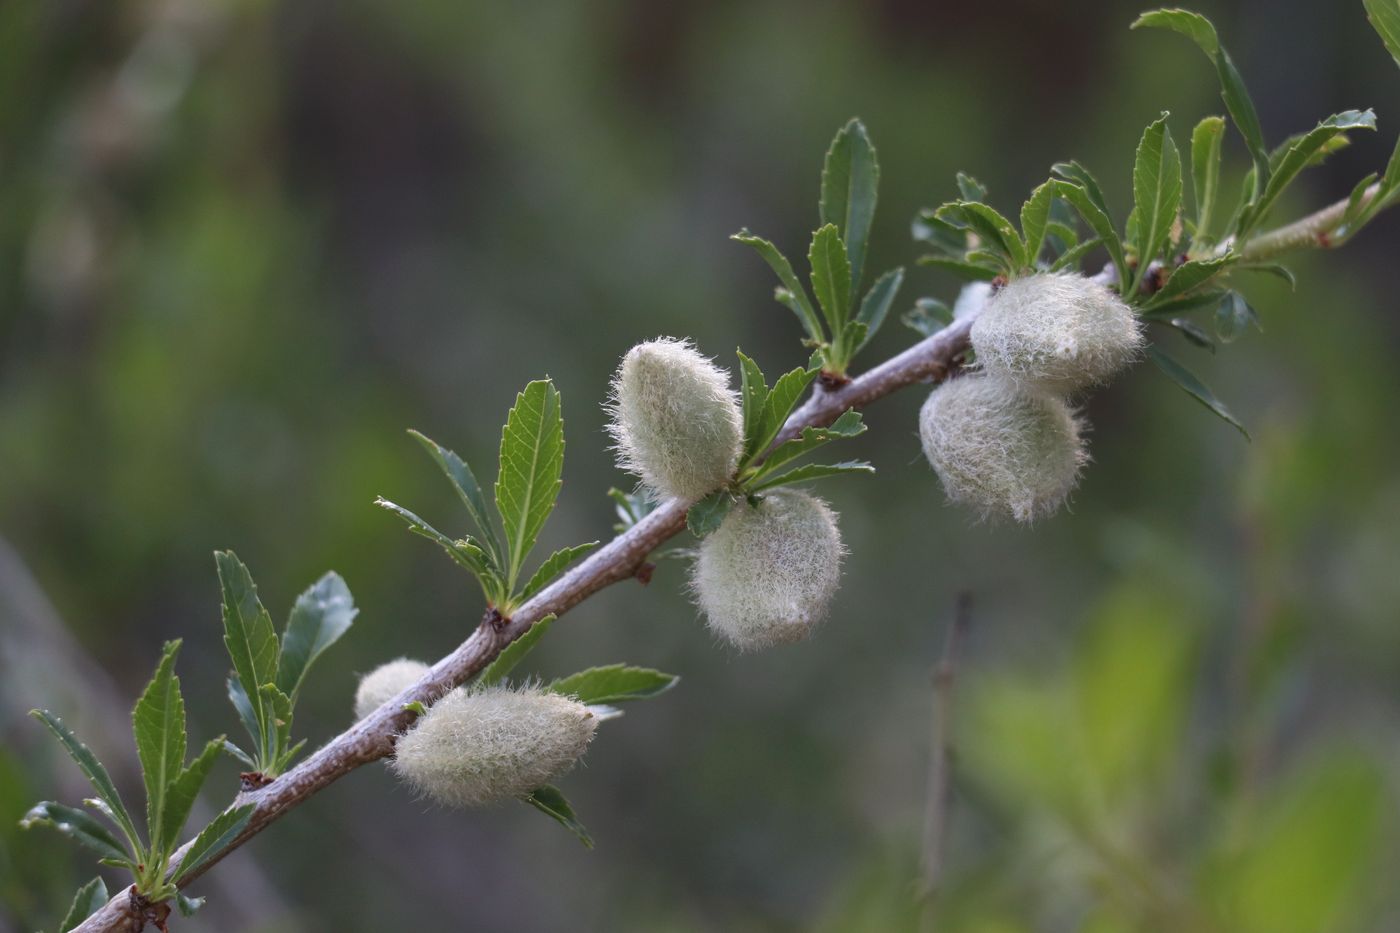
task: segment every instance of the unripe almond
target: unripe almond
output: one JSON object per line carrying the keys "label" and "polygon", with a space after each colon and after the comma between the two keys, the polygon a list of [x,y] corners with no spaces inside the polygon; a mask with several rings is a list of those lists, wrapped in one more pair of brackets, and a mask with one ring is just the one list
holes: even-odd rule
{"label": "unripe almond", "polygon": [[1007,516],[1026,523],[1054,513],[1073,489],[1086,456],[1080,437],[1080,424],[1063,398],[988,374],[972,374],[950,380],[933,391],[920,412],[920,434],[924,452],[942,482],[949,499],[978,508],[984,517]]}
{"label": "unripe almond", "polygon": [[419,661],[403,658],[399,658],[379,666],[362,677],[355,694],[354,709],[356,718],[361,719],[420,679],[430,671],[429,665]]}
{"label": "unripe almond", "polygon": [[728,374],[698,352],[689,341],[664,338],[636,345],[626,354],[613,380],[610,429],[621,468],[639,476],[642,482],[663,495],[696,499],[728,483],[738,464],[743,440],[742,416],[736,394],[730,389]]}
{"label": "unripe almond", "polygon": [[563,774],[582,756],[595,732],[598,719],[585,705],[574,699],[534,688],[492,688],[450,692],[431,707],[415,726],[398,740],[391,768],[415,790],[443,805],[462,807],[475,806],[506,798],[524,796]]}
{"label": "unripe almond", "polygon": [[779,489],[765,495],[755,506],[741,501],[726,516],[720,527],[702,541],[691,584],[710,628],[739,649],[754,650],[804,639],[823,616],[839,585],[841,559],[844,553],[834,512],[821,500],[796,489]]}
{"label": "unripe almond", "polygon": [[989,373],[1063,394],[1105,382],[1137,356],[1143,344],[1141,325],[1131,308],[1108,288],[1080,274],[1061,273],[1032,275],[1012,280],[992,295],[971,327],[970,338],[978,362]]}

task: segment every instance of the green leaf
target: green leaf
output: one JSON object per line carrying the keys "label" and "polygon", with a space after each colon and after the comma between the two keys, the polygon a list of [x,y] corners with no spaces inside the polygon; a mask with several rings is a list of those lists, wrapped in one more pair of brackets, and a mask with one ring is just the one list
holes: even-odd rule
{"label": "green leaf", "polygon": [[962,199],[969,201],[984,201],[988,195],[988,189],[976,178],[962,171],[956,173],[956,183]]}
{"label": "green leaf", "polygon": [[30,715],[35,717],[47,727],[61,743],[91,784],[113,820],[121,828],[134,852],[140,847],[138,834],[119,794],[106,769],[90,750],[74,734],[64,723],[47,710],[31,710]]}
{"label": "green leaf", "polygon": [[779,377],[765,400],[758,438],[757,452],[765,450],[781,430],[787,418],[817,374],[816,370],[798,368],[788,372]]}
{"label": "green leaf", "polygon": [[[1077,231],[1068,223],[1055,220],[1047,222],[1045,231],[1046,239],[1050,244],[1052,251],[1058,254],[1072,248],[1079,243],[1079,237]],[[1052,201],[1052,212],[1055,205],[1063,203],[1058,201]]]}
{"label": "green leaf", "polygon": [[1140,231],[1138,265],[1133,285],[1125,294],[1135,295],[1150,263],[1155,260],[1168,243],[1172,226],[1176,219],[1182,196],[1182,179],[1180,157],[1167,125],[1167,113],[1145,130],[1137,150],[1133,174],[1134,196]]}
{"label": "green leaf", "polygon": [[262,686],[259,691],[265,708],[269,714],[270,735],[264,759],[272,764],[270,776],[281,772],[289,761],[288,751],[290,743],[290,734],[293,714],[291,700],[271,682]]}
{"label": "green leaf", "polygon": [[162,854],[169,854],[177,847],[179,837],[199,792],[203,786],[224,743],[222,737],[208,742],[200,754],[173,778],[168,788],[160,836],[153,839],[153,847]]}
{"label": "green leaf", "polygon": [[1010,221],[993,208],[981,202],[957,201],[939,207],[939,216],[959,220],[964,223],[980,236],[985,246],[1005,256],[1015,271],[1027,267],[1026,246]]}
{"label": "green leaf", "polygon": [[1056,272],[1066,268],[1078,265],[1085,255],[1102,244],[1102,239],[1097,236],[1067,248],[1051,265],[1049,271]]}
{"label": "green leaf", "polygon": [[98,875],[78,890],[70,907],[59,927],[59,933],[65,933],[72,930],[93,914],[103,907],[109,898],[106,886],[102,878]]}
{"label": "green leaf", "polygon": [[1153,345],[1147,349],[1147,354],[1154,364],[1186,392],[1219,417],[1236,428],[1248,440],[1250,436],[1243,426],[1220,400],[1194,374]]}
{"label": "green leaf", "polygon": [[181,643],[179,639],[166,642],[154,676],[137,702],[132,713],[133,732],[146,790],[147,804],[147,827],[152,847],[159,852],[165,835],[163,819],[166,808],[167,795],[184,765],[186,750],[186,724],[184,703],[180,691],[178,678],[172,673]]}
{"label": "green leaf", "polygon": [[576,560],[596,548],[600,542],[595,541],[561,549],[551,554],[532,576],[519,595],[519,602],[522,603],[528,600],[562,573],[564,569]]}
{"label": "green leaf", "polygon": [[620,533],[633,526],[655,509],[656,503],[643,491],[625,492],[614,487],[609,489],[607,494],[615,503],[615,513],[618,519],[613,528],[615,532]]}
{"label": "green leaf", "polygon": [[574,697],[584,704],[610,704],[654,697],[671,688],[680,678],[652,669],[616,664],[592,668],[554,681],[545,688],[555,693]]}
{"label": "green leaf", "polygon": [[577,817],[568,801],[558,789],[551,785],[544,785],[521,800],[557,821],[577,837],[586,848],[594,849],[594,841]]}
{"label": "green leaf", "polygon": [[1142,309],[1141,314],[1146,320],[1163,320],[1174,316],[1200,310],[1209,306],[1212,310],[1225,293],[1222,289],[1199,290],[1174,299]]}
{"label": "green leaf", "polygon": [[225,644],[231,657],[235,673],[247,697],[257,728],[255,735],[257,748],[267,747],[271,731],[270,714],[265,708],[259,690],[260,685],[276,681],[279,646],[270,616],[259,600],[256,587],[248,570],[231,551],[215,552],[223,599],[222,612]]}
{"label": "green leaf", "polygon": [[178,892],[175,899],[181,915],[188,918],[193,916],[205,905],[206,897],[201,897],[193,898],[187,895],[182,892]]}
{"label": "green leaf", "polygon": [[509,556],[508,589],[513,589],[520,569],[554,506],[562,481],[564,442],[560,397],[552,382],[547,379],[533,381],[519,394],[502,431],[499,472],[495,488],[496,505],[505,530],[506,548]]}
{"label": "green leaf", "polygon": [[750,491],[756,493],[781,486],[808,481],[828,476],[859,473],[864,474],[872,474],[876,471],[870,463],[859,461],[845,461],[833,464],[810,464],[798,467],[786,473],[766,479],[752,487]]}
{"label": "green leaf", "polygon": [[1205,16],[1186,10],[1173,9],[1152,11],[1142,14],[1131,28],[1148,27],[1166,29],[1180,33],[1192,39],[1212,61],[1216,68],[1226,108],[1244,140],[1254,162],[1256,194],[1269,180],[1269,158],[1258,116],[1241,76],[1227,52],[1219,42],[1215,28]]}
{"label": "green leaf", "polygon": [[925,337],[931,337],[953,322],[953,311],[943,302],[933,298],[924,297],[916,300],[914,307],[901,316],[901,323]]}
{"label": "green leaf", "polygon": [[134,853],[130,853],[110,831],[93,817],[82,810],[51,801],[44,801],[31,808],[20,821],[20,827],[27,830],[36,826],[48,826],[97,853],[100,857],[117,862],[129,863],[137,857]]}
{"label": "green leaf", "polygon": [[1061,181],[1056,183],[1055,190],[1056,196],[1063,199],[1076,209],[1108,250],[1111,260],[1116,268],[1119,283],[1128,282],[1128,267],[1120,238],[1108,214],[1096,203],[1096,199],[1080,184]]}
{"label": "green leaf", "polygon": [[692,506],[687,513],[687,527],[696,537],[703,538],[718,528],[735,503],[735,497],[727,490],[722,489],[708,495]]}
{"label": "green leaf", "polygon": [[402,709],[413,713],[418,716],[426,715],[427,711],[427,707],[420,701],[415,700],[407,703],[403,704]]}
{"label": "green leaf", "polygon": [[828,326],[833,336],[839,335],[849,317],[851,297],[851,270],[845,249],[836,226],[828,223],[814,232],[809,252],[813,290]]}
{"label": "green leaf", "polygon": [[298,597],[291,611],[282,640],[278,668],[277,682],[280,689],[295,701],[307,672],[319,656],[348,630],[357,614],[350,591],[344,580],[335,572],[328,572]]}
{"label": "green leaf", "polygon": [[744,354],[741,349],[736,351],[740,363],[741,385],[741,407],[745,436],[744,454],[742,460],[745,462],[759,450],[760,436],[762,429],[763,411],[769,392],[764,375],[754,360]]}
{"label": "green leaf", "polygon": [[508,675],[524,658],[547,632],[557,617],[553,614],[549,614],[535,621],[525,632],[504,648],[490,664],[481,672],[473,683],[473,687],[488,687],[503,681]]}
{"label": "green leaf", "polygon": [[949,272],[966,281],[990,281],[1003,273],[999,267],[978,263],[927,254],[920,257],[915,261],[920,265],[939,268]]}
{"label": "green leaf", "polygon": [[1260,327],[1258,315],[1238,291],[1228,291],[1217,307],[1215,318],[1216,332],[1222,342],[1229,343],[1241,336],[1250,325]]}
{"label": "green leaf", "polygon": [[1267,274],[1279,279],[1287,284],[1292,289],[1296,289],[1296,278],[1291,270],[1282,264],[1274,263],[1244,263],[1236,267],[1238,271],[1254,272]]}
{"label": "green leaf", "polygon": [[1211,242],[1210,227],[1218,194],[1222,147],[1225,125],[1224,118],[1217,116],[1209,116],[1202,119],[1193,130],[1191,143],[1192,179],[1195,207],[1196,240],[1200,242]]}
{"label": "green leaf", "polygon": [[1025,251],[1028,268],[1033,268],[1042,249],[1054,199],[1054,186],[1049,181],[1036,187],[1029,197],[1023,204],[1020,215],[1022,236],[1025,242]]}
{"label": "green leaf", "polygon": [[769,241],[751,234],[745,229],[731,236],[732,240],[752,246],[765,260],[777,275],[783,286],[791,295],[795,303],[790,306],[798,316],[810,339],[817,343],[823,342],[824,336],[820,321],[806,290],[794,272],[788,259]]}
{"label": "green leaf", "polygon": [[848,409],[828,427],[809,426],[804,428],[799,437],[788,440],[774,450],[763,463],[756,476],[761,477],[774,471],[780,466],[813,450],[834,439],[858,436],[866,430],[861,414],[853,409]]}
{"label": "green leaf", "polygon": [[[222,743],[222,750],[245,766],[250,770],[258,770],[257,762],[246,752],[234,743],[225,738]],[[230,681],[230,685],[237,682]]]}
{"label": "green leaf", "polygon": [[1263,220],[1284,190],[1330,140],[1345,131],[1359,129],[1376,129],[1375,112],[1351,110],[1331,116],[1298,140],[1289,148],[1269,180],[1256,204],[1247,210],[1247,216],[1241,223],[1242,231],[1247,231]]}
{"label": "green leaf", "polygon": [[1179,332],[1190,342],[1201,348],[1207,349],[1214,353],[1216,348],[1215,342],[1207,332],[1196,323],[1186,318],[1172,318],[1165,323]]}
{"label": "green leaf", "polygon": [[1221,256],[1207,259],[1191,260],[1176,268],[1167,279],[1165,284],[1154,294],[1144,307],[1150,309],[1176,299],[1208,282],[1218,274],[1238,260],[1238,254],[1228,253]]}
{"label": "green leaf", "polygon": [[1341,221],[1337,228],[1337,232],[1344,236],[1351,230],[1358,220],[1363,220],[1365,216],[1366,198],[1367,191],[1377,178],[1377,173],[1373,172],[1360,179],[1353,188]]}
{"label": "green leaf", "polygon": [[[228,696],[249,736],[253,741],[255,750],[261,749],[263,742],[261,728],[252,704],[236,674],[230,674],[226,684]],[[259,766],[254,764],[255,769]]]}
{"label": "green leaf", "polygon": [[491,564],[498,569],[504,565],[506,556],[488,512],[483,491],[467,463],[456,454],[417,431],[411,430],[407,432],[420,443],[439,466],[443,473],[449,478],[486,544],[484,549],[491,559]]}
{"label": "green leaf", "polygon": [[860,345],[853,348],[852,353],[857,352],[865,346],[882,325],[897,293],[902,284],[905,269],[899,267],[885,273],[877,279],[863,299],[855,321],[866,325],[866,334]]}
{"label": "green leaf", "polygon": [[821,178],[820,217],[821,223],[835,225],[844,239],[852,286],[858,286],[861,279],[870,231],[876,206],[879,169],[875,149],[862,122],[853,118],[836,135],[826,155]]}
{"label": "green leaf", "polygon": [[1052,167],[1052,174],[1082,187],[1091,203],[1097,207],[1105,216],[1111,217],[1111,212],[1101,187],[1095,176],[1087,168],[1077,161],[1055,163]]}
{"label": "green leaf", "polygon": [[499,575],[489,565],[485,553],[473,538],[454,540],[439,531],[413,512],[379,496],[374,503],[393,513],[405,522],[411,532],[434,542],[444,549],[453,560],[473,574],[486,592],[488,600],[494,601],[501,588]]}
{"label": "green leaf", "polygon": [[195,873],[207,862],[229,845],[245,828],[253,815],[255,804],[250,803],[228,808],[213,819],[196,837],[177,867],[175,881],[179,881]]}
{"label": "green leaf", "polygon": [[1400,65],[1400,0],[1363,0],[1368,18],[1397,64]]}

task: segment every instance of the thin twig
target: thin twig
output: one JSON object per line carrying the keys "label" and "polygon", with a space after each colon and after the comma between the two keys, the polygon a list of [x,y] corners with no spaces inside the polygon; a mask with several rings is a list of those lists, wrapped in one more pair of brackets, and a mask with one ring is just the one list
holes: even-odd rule
{"label": "thin twig", "polygon": [[921,864],[921,886],[923,897],[931,904],[940,889],[944,870],[945,843],[950,814],[954,758],[953,737],[953,705],[955,680],[961,645],[971,624],[972,595],[965,591],[958,595],[954,616],[948,628],[941,657],[933,672],[934,696],[933,724],[929,756],[928,784]]}

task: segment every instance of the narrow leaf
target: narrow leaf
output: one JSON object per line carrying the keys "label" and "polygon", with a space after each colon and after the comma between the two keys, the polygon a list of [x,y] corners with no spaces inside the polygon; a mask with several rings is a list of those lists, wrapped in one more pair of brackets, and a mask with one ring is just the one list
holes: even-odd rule
{"label": "narrow leaf", "polygon": [[799,368],[784,374],[776,381],[765,402],[756,437],[756,454],[764,451],[781,430],[787,418],[817,374],[816,370],[803,369]]}
{"label": "narrow leaf", "polygon": [[328,572],[298,597],[290,614],[282,640],[277,679],[278,687],[295,702],[307,672],[319,656],[348,630],[357,614],[350,591],[344,580],[335,572]]}
{"label": "narrow leaf", "polygon": [[764,408],[769,392],[764,375],[754,360],[739,350],[736,352],[740,362],[741,384],[741,407],[745,436],[744,454],[742,460],[745,462],[759,450]]}
{"label": "narrow leaf", "polygon": [[114,821],[122,830],[134,849],[138,844],[139,836],[119,794],[106,769],[91,751],[74,734],[62,721],[46,710],[31,710],[30,714],[44,724],[56,737],[87,778]]}
{"label": "narrow leaf", "polygon": [[155,674],[134,707],[132,715],[133,733],[145,785],[147,801],[147,827],[152,846],[157,848],[164,837],[162,818],[165,810],[167,793],[184,764],[186,749],[186,716],[178,679],[173,672],[181,643],[178,639],[166,642]]}
{"label": "narrow leaf", "polygon": [[490,664],[481,672],[473,683],[474,687],[488,687],[503,681],[508,675],[524,658],[547,632],[556,618],[553,613],[536,620],[525,632],[504,648]]}
{"label": "narrow leaf", "polygon": [[1179,332],[1190,342],[1201,348],[1207,349],[1214,353],[1216,349],[1215,341],[1204,329],[1194,322],[1184,318],[1173,318],[1165,322],[1171,327]]}
{"label": "narrow leaf", "polygon": [[832,224],[826,224],[814,232],[809,251],[812,286],[818,303],[822,310],[829,329],[833,336],[839,335],[849,317],[851,297],[851,268],[837,228]]}
{"label": "narrow leaf", "polygon": [[595,541],[561,549],[551,554],[532,576],[518,597],[521,603],[528,600],[562,573],[565,568],[597,547],[600,542]]}
{"label": "narrow leaf", "polygon": [[1222,256],[1207,259],[1191,260],[1176,268],[1167,279],[1165,284],[1151,298],[1144,307],[1149,309],[1167,303],[1208,282],[1238,260],[1238,254],[1228,253]]}
{"label": "narrow leaf", "polygon": [[1020,214],[1022,233],[1025,243],[1026,264],[1028,268],[1033,268],[1042,249],[1048,225],[1050,221],[1050,213],[1054,198],[1054,185],[1047,182],[1036,187],[1023,205]]}
{"label": "narrow leaf", "polygon": [[1102,244],[1102,239],[1097,236],[1067,248],[1051,265],[1049,271],[1057,272],[1070,267],[1077,267],[1085,255]]}
{"label": "narrow leaf", "polygon": [[579,821],[573,809],[562,793],[552,785],[545,785],[521,799],[541,812],[554,819],[567,829],[587,848],[594,849],[594,841],[584,826]]}
{"label": "narrow leaf", "polygon": [[228,808],[217,816],[196,836],[187,852],[176,868],[176,881],[192,875],[207,862],[232,843],[248,824],[255,809],[255,804],[251,803]]}
{"label": "narrow leaf", "polygon": [[853,348],[853,353],[858,352],[881,327],[903,281],[904,269],[900,267],[887,272],[877,279],[862,301],[856,320],[866,326],[866,335],[860,346]]}
{"label": "narrow leaf", "polygon": [[732,240],[746,244],[754,248],[770,266],[777,275],[783,286],[793,297],[796,305],[790,305],[798,316],[810,339],[817,343],[823,342],[824,336],[820,320],[805,289],[794,272],[788,259],[769,241],[751,234],[745,229],[731,236]]}
{"label": "narrow leaf", "polygon": [[998,267],[990,265],[926,254],[916,260],[919,265],[936,267],[952,273],[963,280],[972,281],[990,281],[1002,273]]}
{"label": "narrow leaf", "polygon": [[834,464],[810,464],[798,467],[786,473],[766,479],[752,487],[751,491],[755,493],[785,485],[808,481],[828,476],[847,474],[872,474],[876,471],[871,464],[860,461],[847,461]]}
{"label": "narrow leaf", "polygon": [[1087,168],[1077,161],[1055,163],[1052,167],[1052,173],[1083,188],[1088,199],[1106,216],[1112,216],[1107,200],[1097,179]]}
{"label": "narrow leaf", "polygon": [[[263,744],[261,728],[251,701],[237,676],[234,674],[229,676],[226,686],[229,699],[252,741],[255,750],[261,749]],[[259,768],[255,763],[254,768]]]}
{"label": "narrow leaf", "polygon": [[1167,243],[1180,206],[1182,191],[1180,155],[1171,137],[1165,112],[1161,118],[1150,125],[1144,133],[1137,150],[1133,175],[1134,196],[1139,226],[1139,261],[1133,285],[1126,293],[1134,295],[1151,262],[1156,259]]}
{"label": "narrow leaf", "polygon": [[95,852],[102,858],[125,862],[129,861],[134,857],[107,828],[92,816],[82,810],[51,801],[44,801],[31,808],[20,821],[20,827],[27,830],[36,826],[48,826]]}
{"label": "narrow leaf", "polygon": [[530,382],[520,394],[509,413],[501,436],[499,472],[495,488],[496,505],[505,531],[506,549],[509,556],[508,585],[513,588],[520,569],[554,506],[562,483],[564,443],[560,395],[548,379]]}
{"label": "narrow leaf", "polygon": [[223,738],[209,741],[200,754],[174,777],[167,791],[165,808],[160,838],[153,843],[161,853],[167,854],[174,851],[179,841],[179,837],[199,792],[203,786],[224,743]]}
{"label": "narrow leaf", "polygon": [[374,503],[393,513],[405,522],[411,532],[434,542],[444,549],[453,560],[476,576],[490,599],[494,598],[495,585],[500,578],[488,564],[484,551],[470,538],[454,540],[439,531],[413,512],[379,496]]}
{"label": "narrow leaf", "polygon": [[945,205],[939,209],[939,216],[962,221],[981,237],[985,246],[1005,256],[1014,271],[1026,267],[1026,246],[1010,221],[989,205],[980,202],[958,201]]}
{"label": "narrow leaf", "polygon": [[182,892],[178,892],[175,899],[181,915],[188,918],[194,916],[204,905],[206,901],[206,897],[191,897]]}
{"label": "narrow leaf", "polygon": [[1339,134],[1349,130],[1362,129],[1376,129],[1375,113],[1371,110],[1359,111],[1353,110],[1334,115],[1326,119],[1292,145],[1279,163],[1277,170],[1271,175],[1262,195],[1254,206],[1248,210],[1247,219],[1241,226],[1245,229],[1252,228],[1262,221],[1285,189],[1327,143]]}
{"label": "narrow leaf", "polygon": [[845,243],[852,285],[858,286],[862,275],[870,230],[876,205],[879,170],[875,149],[862,122],[853,118],[836,135],[826,155],[821,178],[820,219],[823,224],[834,224],[840,232]]}
{"label": "narrow leaf", "polygon": [[621,533],[636,524],[655,509],[657,503],[644,492],[640,491],[629,493],[616,488],[610,488],[607,495],[615,502],[615,513],[618,519],[613,527],[615,532]]}
{"label": "narrow leaf", "polygon": [[505,562],[506,557],[487,508],[484,493],[469,466],[461,457],[417,431],[409,430],[409,434],[421,444],[452,483],[478,530],[485,544],[485,549],[495,567],[500,568]]}
{"label": "narrow leaf", "polygon": [[554,681],[545,688],[557,694],[572,696],[586,704],[610,704],[654,697],[674,686],[679,677],[652,669],[616,664],[592,668]]}
{"label": "narrow leaf", "polygon": [[227,754],[245,766],[250,770],[258,770],[257,762],[246,752],[234,743],[225,738],[222,743],[222,750]]}
{"label": "narrow leaf", "polygon": [[265,756],[266,761],[271,761],[273,773],[279,773],[288,761],[287,751],[290,745],[290,735],[293,715],[291,699],[270,682],[262,686],[259,692],[262,698],[264,706],[270,716],[270,733]]}
{"label": "narrow leaf", "polygon": [[72,930],[106,904],[109,897],[104,880],[99,876],[92,879],[78,890],[70,907],[59,927],[59,933],[65,933]]}
{"label": "narrow leaf", "polygon": [[687,527],[696,537],[703,538],[718,528],[735,503],[734,496],[726,490],[719,490],[706,496],[690,508],[687,513]]}
{"label": "narrow leaf", "polygon": [[772,472],[782,465],[808,453],[834,439],[854,437],[864,432],[866,427],[859,412],[852,409],[845,412],[831,425],[825,428],[810,426],[804,428],[799,437],[788,440],[774,450],[763,463],[756,476],[761,477]]}
{"label": "narrow leaf", "polygon": [[230,550],[214,553],[223,596],[222,612],[225,644],[230,655],[236,674],[248,698],[258,730],[256,747],[265,747],[270,730],[270,718],[263,705],[258,689],[263,684],[276,681],[279,646],[271,618],[259,600],[256,587],[248,570]]}
{"label": "narrow leaf", "polygon": [[1238,291],[1228,291],[1217,306],[1215,318],[1216,332],[1222,342],[1229,343],[1241,336],[1249,326],[1260,327],[1258,315]]}
{"label": "narrow leaf", "polygon": [[953,322],[953,311],[943,302],[933,298],[924,297],[916,300],[914,307],[901,316],[901,323],[925,337],[931,337]]}
{"label": "narrow leaf", "polygon": [[1116,268],[1119,282],[1126,284],[1128,269],[1121,241],[1108,214],[1103,211],[1086,189],[1079,184],[1061,181],[1056,183],[1055,191],[1057,196],[1066,201],[1077,210],[1102,242],[1109,253],[1111,260]]}
{"label": "narrow leaf", "polygon": [[1400,65],[1400,0],[1363,0],[1368,18],[1397,64]]}
{"label": "narrow leaf", "polygon": [[1186,392],[1219,417],[1236,428],[1248,440],[1250,436],[1243,426],[1220,400],[1189,370],[1154,346],[1148,348],[1147,354],[1154,364]]}

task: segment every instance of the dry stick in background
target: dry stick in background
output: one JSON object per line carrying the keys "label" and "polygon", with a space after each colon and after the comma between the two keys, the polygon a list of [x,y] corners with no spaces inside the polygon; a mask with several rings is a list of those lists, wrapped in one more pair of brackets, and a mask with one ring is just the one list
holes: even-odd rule
{"label": "dry stick in background", "polygon": [[921,863],[921,890],[926,902],[926,917],[931,929],[934,901],[940,888],[944,869],[944,851],[951,806],[954,756],[953,741],[953,696],[960,649],[971,623],[972,593],[965,591],[958,595],[954,615],[946,635],[941,659],[933,671],[934,701],[926,810]]}
{"label": "dry stick in background", "polygon": [[[193,873],[179,877],[178,864],[189,844],[176,854],[174,872],[182,888],[291,809],[349,772],[392,754],[394,741],[416,718],[404,705],[416,701],[426,706],[479,672],[507,646],[546,614],[560,615],[602,588],[640,574],[651,551],[684,529],[690,501],[670,499],[529,600],[508,620],[489,611],[474,633],[452,653],[440,660],[424,678],[327,743],[300,764],[265,787],[240,793],[234,803],[256,805],[245,831]],[[827,426],[848,408],[860,408],[907,385],[946,379],[967,347],[974,314],[969,314],[835,390],[816,386],[810,399],[789,418],[773,445],[797,436],[805,426]],[[143,927],[147,905],[132,897],[130,888],[120,892],[76,929],[82,933],[133,933]],[[1305,228],[1314,234],[1309,244],[1322,245],[1346,206],[1342,201],[1281,229]],[[1297,239],[1265,232],[1240,248],[1242,260],[1257,260],[1303,244]]]}

